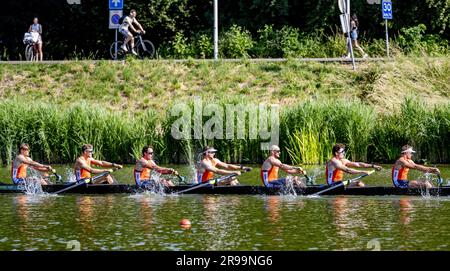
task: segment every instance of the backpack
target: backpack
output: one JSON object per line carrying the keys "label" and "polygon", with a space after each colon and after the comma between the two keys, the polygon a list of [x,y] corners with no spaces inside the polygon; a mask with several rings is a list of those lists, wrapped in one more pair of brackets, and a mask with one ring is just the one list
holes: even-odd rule
{"label": "backpack", "polygon": [[121,17],[120,17],[118,21],[119,24],[122,25],[124,20],[127,16],[126,15]]}

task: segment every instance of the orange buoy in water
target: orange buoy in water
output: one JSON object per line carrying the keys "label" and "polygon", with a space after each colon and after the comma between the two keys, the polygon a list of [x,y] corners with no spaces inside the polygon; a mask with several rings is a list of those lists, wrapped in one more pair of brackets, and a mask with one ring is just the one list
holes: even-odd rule
{"label": "orange buoy in water", "polygon": [[180,226],[184,228],[189,228],[191,226],[191,222],[187,219],[182,219],[180,222]]}

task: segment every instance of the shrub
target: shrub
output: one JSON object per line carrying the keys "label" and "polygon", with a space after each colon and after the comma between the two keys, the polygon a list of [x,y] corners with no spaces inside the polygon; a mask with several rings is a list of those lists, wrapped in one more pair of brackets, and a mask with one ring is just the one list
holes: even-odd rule
{"label": "shrub", "polygon": [[221,39],[220,46],[222,53],[224,57],[236,58],[249,57],[249,51],[253,48],[254,44],[250,32],[237,25],[233,25],[229,30],[224,33]]}

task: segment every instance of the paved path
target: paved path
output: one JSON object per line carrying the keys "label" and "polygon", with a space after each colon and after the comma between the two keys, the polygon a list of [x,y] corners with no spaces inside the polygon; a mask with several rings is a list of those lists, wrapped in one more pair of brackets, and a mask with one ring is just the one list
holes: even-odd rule
{"label": "paved path", "polygon": [[[294,58],[290,59],[284,58],[252,58],[247,59],[220,59],[216,61],[223,62],[284,62],[290,61],[309,62],[320,62],[324,63],[328,62],[351,63],[351,59],[343,58]],[[124,60],[120,60],[116,61],[112,60],[47,60],[41,62],[37,61],[33,62],[27,61],[0,61],[0,64],[60,64],[76,62],[90,62],[95,63],[100,61],[115,62],[119,63],[121,62],[125,62]],[[152,60],[146,60],[144,61],[161,62],[173,62],[177,63],[190,62],[214,62],[214,59],[154,59]],[[394,59],[392,58],[368,58],[364,59],[360,58],[355,58],[355,62],[378,61],[389,61]]]}

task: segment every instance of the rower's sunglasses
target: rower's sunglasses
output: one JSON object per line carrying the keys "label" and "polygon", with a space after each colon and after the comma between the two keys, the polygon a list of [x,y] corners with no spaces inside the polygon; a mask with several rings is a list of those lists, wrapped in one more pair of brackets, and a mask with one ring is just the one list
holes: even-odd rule
{"label": "rower's sunglasses", "polygon": [[345,149],[344,151],[339,151],[336,153],[341,154],[345,154],[346,153]]}

